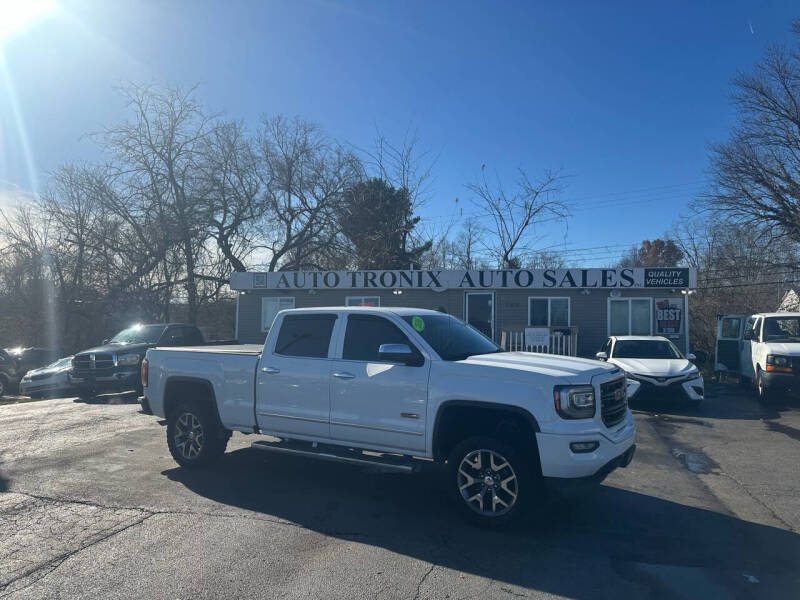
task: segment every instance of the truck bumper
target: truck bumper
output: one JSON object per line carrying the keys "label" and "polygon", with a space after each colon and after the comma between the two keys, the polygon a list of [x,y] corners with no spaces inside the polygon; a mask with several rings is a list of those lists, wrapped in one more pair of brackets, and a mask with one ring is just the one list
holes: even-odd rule
{"label": "truck bumper", "polygon": [[587,491],[587,488],[591,488],[599,484],[612,472],[617,468],[624,468],[628,466],[632,460],[637,446],[633,443],[627,450],[620,455],[614,458],[601,467],[597,472],[589,476],[574,478],[550,477],[545,477],[545,485],[549,491],[553,492],[561,496],[572,497],[578,496]]}
{"label": "truck bumper", "polygon": [[765,385],[770,391],[783,392],[790,390],[796,390],[800,389],[800,378],[793,373],[761,371],[762,380]]}
{"label": "truck bumper", "polygon": [[88,374],[80,373],[69,376],[69,384],[78,394],[83,393],[107,393],[131,391],[137,388],[139,377],[139,370],[134,371],[123,371],[107,375],[97,376],[93,374]]}
{"label": "truck bumper", "polygon": [[[547,433],[539,432],[536,436],[543,477],[567,479],[588,478],[596,476],[606,469],[604,476],[618,466],[627,466],[630,460],[624,461],[620,459],[635,443],[635,425],[632,415],[628,412],[624,421],[612,431]],[[597,444],[593,451],[575,451],[575,444]]]}
{"label": "truck bumper", "polygon": [[137,400],[141,407],[142,412],[151,416],[153,413],[150,407],[149,401],[147,397],[143,395],[144,396],[139,396]]}

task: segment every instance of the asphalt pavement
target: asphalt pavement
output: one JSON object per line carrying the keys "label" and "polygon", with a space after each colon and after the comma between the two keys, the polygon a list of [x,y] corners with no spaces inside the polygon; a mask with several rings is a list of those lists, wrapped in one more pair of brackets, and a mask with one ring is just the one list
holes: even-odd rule
{"label": "asphalt pavement", "polygon": [[399,598],[799,598],[800,589],[800,401],[763,408],[735,386],[716,385],[698,409],[672,403],[635,402],[639,450],[629,468],[615,471],[595,492],[574,502],[550,502],[529,520],[504,533],[477,529],[461,521],[447,500],[437,468],[411,476],[265,453],[249,448],[254,436],[234,435],[225,456],[208,471],[180,470],[168,454],[163,420],[142,414],[132,398],[115,398],[90,404],[68,399],[0,405],[0,598]]}

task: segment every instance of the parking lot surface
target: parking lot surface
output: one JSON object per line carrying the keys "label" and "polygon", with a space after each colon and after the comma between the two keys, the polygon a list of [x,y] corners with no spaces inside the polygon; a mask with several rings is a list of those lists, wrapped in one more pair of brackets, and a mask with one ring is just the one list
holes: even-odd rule
{"label": "parking lot surface", "polygon": [[484,531],[461,522],[448,503],[436,469],[409,476],[299,458],[268,455],[248,447],[255,438],[235,434],[223,459],[206,471],[181,471],[168,454],[163,421],[141,413],[131,398],[89,404],[67,399],[0,405],[0,597],[19,598],[431,598],[725,598],[800,598],[800,404],[796,400],[765,408],[734,386],[710,386],[708,400],[697,410],[665,401],[655,406],[643,400],[634,405],[638,429],[638,450],[631,467],[614,472],[595,493],[577,501],[548,503],[535,517],[508,532]]}

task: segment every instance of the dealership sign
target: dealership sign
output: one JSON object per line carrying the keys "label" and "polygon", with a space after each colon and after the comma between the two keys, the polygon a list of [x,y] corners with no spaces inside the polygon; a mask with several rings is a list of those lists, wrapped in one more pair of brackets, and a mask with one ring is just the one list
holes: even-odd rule
{"label": "dealership sign", "polygon": [[231,288],[235,290],[267,289],[271,290],[312,289],[428,289],[440,291],[450,289],[573,289],[597,288],[604,289],[637,288],[691,288],[696,286],[696,270],[687,268],[599,268],[577,269],[426,270],[381,270],[254,272],[236,272],[231,275]]}
{"label": "dealership sign", "polygon": [[656,310],[656,334],[660,335],[681,334],[684,317],[683,302],[681,298],[654,298]]}

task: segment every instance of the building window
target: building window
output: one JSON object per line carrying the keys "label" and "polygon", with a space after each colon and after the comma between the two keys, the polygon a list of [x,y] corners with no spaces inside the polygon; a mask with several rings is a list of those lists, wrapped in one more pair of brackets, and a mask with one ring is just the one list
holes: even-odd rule
{"label": "building window", "polygon": [[380,296],[347,296],[346,299],[346,306],[355,306],[380,307]]}
{"label": "building window", "polygon": [[529,297],[528,302],[528,326],[535,327],[566,327],[570,325],[570,299],[567,297]]}
{"label": "building window", "polygon": [[652,302],[650,298],[642,299],[627,298],[629,299],[609,299],[608,316],[608,329],[609,335],[652,335]]}
{"label": "building window", "polygon": [[278,297],[262,297],[262,317],[261,328],[262,332],[268,332],[278,312],[283,310],[295,308],[295,298],[291,296],[282,296]]}

